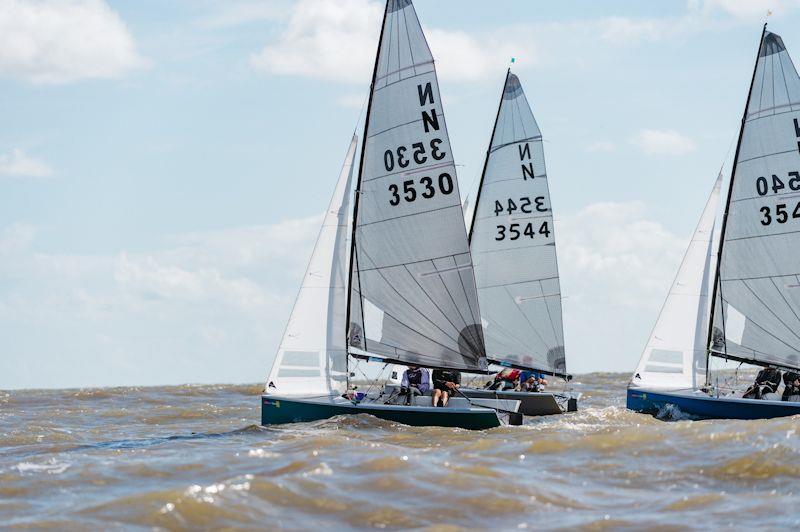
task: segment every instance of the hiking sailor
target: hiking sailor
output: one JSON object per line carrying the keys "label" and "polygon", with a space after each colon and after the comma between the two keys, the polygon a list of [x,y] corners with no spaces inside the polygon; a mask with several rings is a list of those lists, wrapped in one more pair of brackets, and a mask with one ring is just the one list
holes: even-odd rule
{"label": "hiking sailor", "polygon": [[432,403],[434,407],[439,405],[440,399],[442,408],[447,406],[449,397],[456,393],[461,384],[461,376],[460,372],[455,370],[435,369],[432,375],[434,390]]}
{"label": "hiking sailor", "polygon": [[423,395],[430,389],[430,378],[427,370],[414,365],[410,365],[403,373],[400,392],[400,398],[405,397],[405,405],[409,405],[414,402],[414,398],[418,396]]}
{"label": "hiking sailor", "polygon": [[513,390],[519,387],[521,370],[517,369],[509,368],[504,368],[495,376],[494,381],[487,383],[486,389],[502,391],[507,390]]}
{"label": "hiking sailor", "polygon": [[788,371],[784,374],[783,378],[785,386],[782,396],[782,400],[785,401],[800,402],[800,373]]}
{"label": "hiking sailor", "polygon": [[749,387],[743,394],[743,398],[748,399],[780,400],[776,393],[781,381],[781,371],[777,369],[768,367],[761,370],[756,376],[754,384]]}

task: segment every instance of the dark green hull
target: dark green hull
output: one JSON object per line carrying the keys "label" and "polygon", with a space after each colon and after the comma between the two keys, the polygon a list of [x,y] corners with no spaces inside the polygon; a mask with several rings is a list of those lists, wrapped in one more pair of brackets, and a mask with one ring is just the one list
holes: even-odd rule
{"label": "dark green hull", "polygon": [[368,414],[386,420],[414,426],[432,426],[455,427],[473,430],[482,430],[500,426],[500,421],[496,412],[488,408],[471,408],[467,409],[388,405],[369,403],[352,404],[348,402],[338,403],[329,398],[281,397],[271,395],[262,397],[262,409],[261,424],[266,425],[316,421],[342,415]]}

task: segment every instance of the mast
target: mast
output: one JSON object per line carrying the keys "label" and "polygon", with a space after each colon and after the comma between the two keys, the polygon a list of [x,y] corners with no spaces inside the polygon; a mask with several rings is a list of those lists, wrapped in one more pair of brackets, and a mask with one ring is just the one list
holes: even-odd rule
{"label": "mast", "polygon": [[[728,192],[723,216],[712,296],[711,309],[708,325],[708,332],[706,362],[706,384],[709,384],[709,360],[712,352],[711,348],[714,328],[714,315],[716,308],[717,294],[721,269],[722,255],[728,215],[733,189],[738,160],[748,111],[756,74],[766,31],[767,23],[765,23],[763,27],[752,75],[747,98],[742,117],[738,139],[732,166]],[[725,358],[728,358],[727,353],[727,346],[725,346]],[[723,314],[723,335],[724,333],[724,312]]]}
{"label": "mast", "polygon": [[500,102],[499,102],[492,132],[487,150],[483,167],[473,210],[473,215],[470,224],[470,228],[468,234],[468,241],[471,241],[476,217],[483,186],[484,179],[486,173],[491,152],[492,144],[495,136],[496,130],[500,115],[504,96],[510,73],[510,66],[507,71],[501,92]]}
{"label": "mast", "polygon": [[[356,246],[356,230],[364,163],[366,145],[368,138],[368,129],[379,62],[389,4],[393,0],[387,0],[386,2],[372,76],[363,132],[357,180],[355,188],[352,225],[350,260],[350,270],[348,276],[347,305],[345,331],[345,347],[349,350],[350,309],[352,293],[352,281],[354,266],[354,261],[357,263]],[[347,374],[348,389],[350,376],[348,355]],[[366,349],[366,336],[362,326],[362,333],[364,340],[364,346]],[[363,321],[363,300],[361,300],[362,314]],[[359,294],[361,293],[359,277]]]}

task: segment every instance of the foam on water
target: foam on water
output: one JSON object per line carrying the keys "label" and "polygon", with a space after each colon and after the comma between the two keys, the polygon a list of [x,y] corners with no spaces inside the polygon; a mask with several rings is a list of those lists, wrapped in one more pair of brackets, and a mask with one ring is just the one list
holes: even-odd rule
{"label": "foam on water", "polygon": [[172,529],[220,528],[355,529],[378,528],[640,528],[681,528],[694,525],[780,528],[798,525],[800,458],[796,418],[756,421],[691,421],[672,411],[670,423],[624,409],[625,375],[599,374],[582,376],[573,387],[584,394],[579,413],[526,420],[522,427],[502,427],[480,432],[432,427],[408,427],[364,415],[276,427],[259,427],[259,386],[206,386],[5,392],[0,433],[0,528],[12,526],[101,529],[132,525]]}

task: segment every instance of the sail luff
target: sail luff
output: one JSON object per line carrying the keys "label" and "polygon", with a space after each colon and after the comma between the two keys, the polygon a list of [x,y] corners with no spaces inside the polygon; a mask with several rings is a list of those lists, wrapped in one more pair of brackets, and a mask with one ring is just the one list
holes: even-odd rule
{"label": "sail luff", "polygon": [[[355,272],[359,286],[359,294],[361,293],[360,286],[360,278],[358,278],[358,265],[356,250],[356,231],[360,200],[360,195],[364,166],[364,160],[374,91],[383,40],[390,0],[387,0],[385,7],[376,54],[366,111],[363,131],[356,186],[355,188],[352,221],[351,247],[350,256],[350,268],[348,280],[346,320],[345,325],[345,345],[350,345],[351,301],[353,289],[353,276]],[[363,303],[359,295],[359,304],[361,308],[361,327],[363,332]],[[366,337],[364,343],[366,350]]]}
{"label": "sail luff", "polygon": [[500,100],[498,103],[496,115],[492,131],[487,148],[483,167],[476,195],[475,204],[473,208],[473,212],[468,235],[468,239],[471,243],[476,216],[480,202],[482,190],[487,168],[493,145],[504,97],[506,87],[512,69],[508,68],[500,93]]}
{"label": "sail luff", "polygon": [[763,27],[747,97],[742,116],[741,123],[728,186],[728,192],[722,220],[722,224],[718,249],[716,269],[711,302],[711,309],[709,321],[707,345],[708,349],[706,359],[706,384],[709,384],[709,358],[711,355],[711,348],[713,336],[715,314],[722,259],[723,248],[728,216],[733,190],[734,181],[745,127],[760,56],[763,45],[767,26],[766,22]]}

